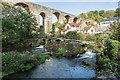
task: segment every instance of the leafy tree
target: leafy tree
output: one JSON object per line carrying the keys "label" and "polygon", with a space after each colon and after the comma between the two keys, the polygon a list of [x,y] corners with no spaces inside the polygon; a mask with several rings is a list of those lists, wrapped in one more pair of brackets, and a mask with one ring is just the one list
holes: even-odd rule
{"label": "leafy tree", "polygon": [[62,24],[60,23],[56,22],[52,24],[56,25],[54,26],[56,27]]}
{"label": "leafy tree", "polygon": [[87,12],[87,14],[88,18],[92,18],[93,14],[91,11],[89,12]]}
{"label": "leafy tree", "polygon": [[12,6],[7,3],[1,3],[3,4],[2,15],[4,15],[4,17],[2,19],[2,24],[3,28],[2,33],[2,41],[3,49],[19,49],[24,47],[29,46],[32,41],[32,37],[33,39],[34,37],[33,35],[36,33],[32,33],[34,29],[35,31],[36,29],[35,25],[36,26],[37,25],[36,20],[30,13],[28,10],[28,8],[23,9],[22,7],[16,7]]}
{"label": "leafy tree", "polygon": [[55,25],[53,23],[52,28],[52,35],[54,38],[55,34]]}
{"label": "leafy tree", "polygon": [[103,17],[98,15],[95,19],[95,21],[100,22],[103,18]]}
{"label": "leafy tree", "polygon": [[63,21],[63,24],[67,24],[67,20],[65,18]]}
{"label": "leafy tree", "polygon": [[87,16],[86,13],[82,13],[77,16],[79,17],[83,20],[86,19]]}
{"label": "leafy tree", "polygon": [[83,38],[82,34],[78,33],[75,31],[70,31],[66,34],[66,38],[70,39],[74,39],[79,40]]}
{"label": "leafy tree", "polygon": [[105,18],[112,18],[114,15],[114,10],[107,10],[109,11],[105,11],[102,16]]}
{"label": "leafy tree", "polygon": [[115,13],[114,17],[116,17],[120,16],[120,9],[118,7],[115,11]]}
{"label": "leafy tree", "polygon": [[111,35],[111,39],[117,40],[120,41],[120,24],[117,24],[120,22],[114,22],[114,23],[110,25]]}
{"label": "leafy tree", "polygon": [[100,10],[99,13],[100,16],[102,16],[104,12],[104,10]]}
{"label": "leafy tree", "polygon": [[99,15],[97,14],[99,14],[97,10],[96,10],[94,11],[93,12],[93,16],[95,17]]}

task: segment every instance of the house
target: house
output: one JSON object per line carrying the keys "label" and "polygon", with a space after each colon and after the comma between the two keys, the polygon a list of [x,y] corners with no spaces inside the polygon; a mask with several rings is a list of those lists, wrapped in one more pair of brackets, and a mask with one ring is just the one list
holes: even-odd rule
{"label": "house", "polygon": [[83,33],[86,34],[94,34],[95,33],[95,29],[92,25],[92,27],[88,26],[89,27],[84,27]]}
{"label": "house", "polygon": [[78,31],[82,28],[79,26],[83,23],[67,23],[64,30],[60,33],[65,34],[70,31]]}
{"label": "house", "polygon": [[109,30],[110,24],[112,24],[112,23],[117,21],[119,18],[120,17],[112,17],[114,18],[104,19],[102,21],[98,22],[97,30]]}
{"label": "house", "polygon": [[95,33],[95,29],[92,25],[92,27],[88,27],[84,22],[82,23],[70,23],[66,24],[65,28],[61,33],[61,34],[65,34],[70,31],[76,31],[80,33],[87,34],[94,34]]}

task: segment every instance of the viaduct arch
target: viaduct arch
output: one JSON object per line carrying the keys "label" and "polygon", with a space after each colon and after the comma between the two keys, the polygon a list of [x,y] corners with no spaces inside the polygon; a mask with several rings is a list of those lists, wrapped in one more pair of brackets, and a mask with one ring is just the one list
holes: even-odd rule
{"label": "viaduct arch", "polygon": [[78,22],[78,18],[74,15],[64,12],[50,8],[40,5],[30,2],[23,0],[2,0],[2,2],[6,2],[12,5],[19,6],[21,6],[25,8],[27,7],[31,13],[32,14],[34,15],[37,21],[38,25],[39,28],[40,26],[40,21],[39,23],[40,19],[39,21],[39,15],[41,15],[43,19],[43,23],[44,31],[47,35],[47,28],[48,26],[51,31],[52,27],[52,14],[53,14],[57,17],[57,21],[60,23],[62,23],[64,19],[64,17],[65,17],[68,23],[77,22]]}

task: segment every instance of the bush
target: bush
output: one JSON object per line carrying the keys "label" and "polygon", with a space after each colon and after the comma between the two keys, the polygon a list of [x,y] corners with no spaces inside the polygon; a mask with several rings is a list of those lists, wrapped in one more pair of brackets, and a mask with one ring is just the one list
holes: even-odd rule
{"label": "bush", "polygon": [[105,44],[106,48],[104,50],[104,54],[108,56],[109,58],[115,60],[113,59],[117,59],[118,50],[118,46],[119,42],[115,40],[108,39],[106,42],[106,46]]}
{"label": "bush", "polygon": [[93,49],[94,48],[93,45],[89,44],[86,44],[85,47],[87,47],[89,49]]}
{"label": "bush", "polygon": [[58,53],[55,54],[58,55],[62,55],[63,53],[63,56],[66,52],[66,49],[64,48],[60,48],[59,50],[58,48]]}
{"label": "bush", "polygon": [[81,33],[77,33],[76,31],[70,31],[66,34],[66,38],[69,39],[74,39],[78,40],[83,39],[83,37]]}
{"label": "bush", "polygon": [[32,68],[36,65],[38,65],[44,62],[46,58],[47,59],[51,56],[47,55],[39,54],[33,54],[35,55],[26,53],[22,54],[24,53],[14,52],[9,52],[7,53],[1,53],[2,55],[2,67],[3,75],[1,76],[6,76],[6,75],[20,71],[24,71],[28,70]]}

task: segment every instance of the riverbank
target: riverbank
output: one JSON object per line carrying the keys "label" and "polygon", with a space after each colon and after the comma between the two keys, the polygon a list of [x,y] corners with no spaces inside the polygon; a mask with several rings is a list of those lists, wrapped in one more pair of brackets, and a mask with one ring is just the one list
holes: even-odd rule
{"label": "riverbank", "polygon": [[0,76],[1,77],[7,76],[7,75],[18,72],[25,71],[29,70],[38,65],[44,62],[45,62],[45,60],[50,58],[50,56],[49,55],[41,54],[35,53],[37,54],[32,54],[29,52],[22,53],[18,52],[9,52],[5,53],[1,53],[0,54],[2,54],[2,76]]}
{"label": "riverbank", "polygon": [[95,76],[96,74],[96,70],[93,69],[88,66],[84,65],[79,58],[75,58],[71,57],[72,58],[62,57],[62,56],[59,58],[57,58],[53,56],[51,56],[50,59],[45,61],[45,63],[39,65],[32,69],[28,71],[15,73],[16,74],[9,75],[3,78],[3,80],[7,80],[10,79],[12,80],[17,79],[15,80],[19,79],[18,80],[32,79],[36,78],[34,79],[40,79],[40,80],[44,78],[48,78],[49,80],[49,78],[53,79],[62,78],[60,79],[65,78],[89,78],[89,79]]}

